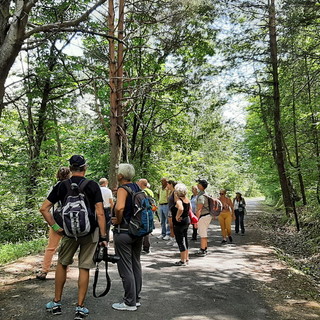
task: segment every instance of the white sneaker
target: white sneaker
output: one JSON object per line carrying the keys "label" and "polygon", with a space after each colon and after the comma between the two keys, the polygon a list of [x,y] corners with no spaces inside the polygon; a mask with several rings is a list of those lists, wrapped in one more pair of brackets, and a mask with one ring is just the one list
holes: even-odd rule
{"label": "white sneaker", "polygon": [[116,303],[112,304],[112,308],[116,310],[123,311],[133,311],[137,310],[137,306],[130,306],[126,305],[123,301],[122,303]]}
{"label": "white sneaker", "polygon": [[163,237],[161,233],[158,237],[157,235],[157,239],[163,239]]}
{"label": "white sneaker", "polygon": [[167,240],[166,241],[170,239],[170,236],[169,235],[165,235],[167,236],[163,237],[163,240]]}
{"label": "white sneaker", "polygon": [[167,243],[167,245],[173,245],[174,242],[171,238]]}
{"label": "white sneaker", "polygon": [[178,247],[178,245],[175,241],[173,244],[173,247]]}

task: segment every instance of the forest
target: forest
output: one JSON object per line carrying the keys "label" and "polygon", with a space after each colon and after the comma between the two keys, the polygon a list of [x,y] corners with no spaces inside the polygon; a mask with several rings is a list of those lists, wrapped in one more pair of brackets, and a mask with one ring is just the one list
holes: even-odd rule
{"label": "forest", "polygon": [[47,226],[39,212],[39,207],[54,184],[57,168],[68,165],[68,160],[72,154],[83,154],[89,165],[87,177],[96,181],[107,176],[112,188],[116,187],[117,165],[122,162],[132,163],[136,169],[136,178],[148,178],[152,189],[157,189],[163,176],[185,183],[191,189],[197,178],[206,178],[210,183],[209,192],[215,196],[220,188],[225,188],[231,197],[238,190],[246,197],[265,196],[267,202],[282,212],[284,222],[300,230],[308,229],[316,246],[320,241],[320,125],[319,42],[320,4],[314,0],[93,0],[25,0],[13,1],[5,0],[0,2],[0,204],[0,248],[3,264],[18,255],[17,244],[28,243],[29,252],[43,247]]}

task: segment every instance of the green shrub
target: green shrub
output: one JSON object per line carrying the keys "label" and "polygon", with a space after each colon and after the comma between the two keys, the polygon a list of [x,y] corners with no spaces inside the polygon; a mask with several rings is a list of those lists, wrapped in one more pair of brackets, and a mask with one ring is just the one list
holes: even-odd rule
{"label": "green shrub", "polygon": [[2,212],[1,211],[0,228],[1,232],[0,235],[0,243],[14,243],[22,241],[27,241],[37,239],[42,237],[46,234],[48,227],[40,213],[34,210],[30,210],[23,208],[16,207]]}
{"label": "green shrub", "polygon": [[42,252],[47,242],[47,238],[40,238],[42,239],[31,240],[33,241],[28,241],[20,243],[12,243],[4,244],[0,245],[0,265],[11,262],[21,257],[28,256],[26,255]]}

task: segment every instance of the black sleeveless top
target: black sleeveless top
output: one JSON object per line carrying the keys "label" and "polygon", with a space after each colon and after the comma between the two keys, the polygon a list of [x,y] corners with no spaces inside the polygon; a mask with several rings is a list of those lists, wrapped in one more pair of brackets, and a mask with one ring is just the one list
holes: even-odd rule
{"label": "black sleeveless top", "polygon": [[183,212],[181,216],[182,220],[178,222],[176,219],[177,211],[178,213],[178,208],[176,208],[175,203],[171,208],[171,209],[173,225],[178,225],[189,224],[190,222],[189,215],[190,203],[184,203],[181,198],[180,200],[182,201],[183,207]]}
{"label": "black sleeveless top", "polygon": [[[124,219],[122,219],[121,226],[124,224],[126,224],[124,220],[125,219],[128,224],[130,220],[133,213],[133,209],[132,196],[128,193],[127,192],[126,202],[125,200],[125,205],[124,209],[123,214]],[[120,188],[124,186],[126,186],[130,188],[133,192],[137,192],[141,190],[139,186],[135,183],[129,183],[118,187]]]}

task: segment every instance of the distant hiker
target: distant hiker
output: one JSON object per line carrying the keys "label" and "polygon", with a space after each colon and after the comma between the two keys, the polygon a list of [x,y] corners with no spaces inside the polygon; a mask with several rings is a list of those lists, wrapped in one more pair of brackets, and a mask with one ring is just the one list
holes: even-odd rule
{"label": "distant hiker", "polygon": [[174,229],[175,238],[179,248],[180,254],[180,261],[176,262],[175,265],[180,266],[186,266],[189,261],[188,239],[187,234],[190,222],[189,213],[190,206],[190,202],[186,195],[187,193],[187,188],[183,183],[179,183],[175,185],[174,196],[175,204],[170,209],[172,213],[172,218]]}
{"label": "distant hiker", "polygon": [[112,210],[114,204],[113,199],[112,191],[108,188],[108,180],[105,178],[101,178],[99,181],[100,186],[103,200],[104,211],[106,219],[106,228],[107,240],[109,243],[109,236],[111,224],[111,208]]}
{"label": "distant hiker", "polygon": [[[40,211],[47,222],[56,233],[60,235],[64,235],[64,230],[55,221],[50,211],[54,204],[60,201],[63,205],[67,197],[70,187],[68,184],[72,183],[71,187],[76,188],[76,185],[80,189],[81,184],[85,182],[84,193],[88,202],[88,206],[92,213],[96,213],[98,227],[92,226],[93,232],[83,237],[74,238],[63,236],[59,250],[58,262],[55,275],[55,292],[54,299],[46,304],[47,311],[51,311],[54,315],[61,314],[61,299],[66,277],[67,266],[73,263],[73,258],[78,248],[80,248],[78,265],[79,269],[78,288],[78,298],[75,317],[74,320],[83,319],[89,312],[88,308],[84,307],[84,303],[89,283],[89,272],[90,268],[94,267],[93,258],[98,241],[105,246],[107,245],[106,238],[106,232],[105,217],[103,207],[103,201],[99,185],[95,181],[85,179],[85,175],[87,167],[84,157],[79,155],[74,155],[69,159],[72,176],[69,180],[65,180],[57,184],[50,193],[42,205]],[[100,231],[100,239],[99,236],[99,229]]]}
{"label": "distant hiker", "polygon": [[[190,200],[192,210],[195,215],[196,213],[196,204],[198,192],[198,188],[196,186],[192,186],[192,194]],[[192,231],[192,236],[191,240],[196,241],[197,239],[197,234],[198,232],[197,225],[192,224],[193,232]]]}
{"label": "distant hiker", "polygon": [[[41,272],[35,277],[40,280],[45,280],[47,276],[48,271],[49,272],[53,257],[60,242],[62,236],[54,231],[52,228],[49,228],[49,235],[47,247],[46,246],[43,262]],[[56,175],[58,182],[70,178],[71,174],[70,168],[66,167],[60,167]]]}
{"label": "distant hiker", "polygon": [[112,218],[112,223],[114,226],[114,237],[115,253],[121,258],[117,265],[119,274],[122,280],[124,292],[123,301],[112,305],[113,309],[121,311],[135,311],[140,304],[140,295],[142,284],[142,273],[140,259],[143,237],[137,237],[133,236],[128,233],[128,225],[133,214],[133,201],[132,197],[124,187],[128,187],[134,192],[141,191],[140,187],[131,181],[135,174],[135,168],[130,164],[120,164],[118,170],[117,178],[119,186],[117,192],[116,201]]}
{"label": "distant hiker", "polygon": [[240,192],[236,192],[236,196],[233,200],[234,209],[235,217],[235,233],[238,234],[239,232],[239,226],[240,224],[241,231],[241,235],[244,235],[245,231],[244,221],[244,217],[246,212],[246,204],[245,200]]}
{"label": "distant hiker", "polygon": [[[148,187],[149,184],[147,179],[140,179],[137,183],[141,189],[142,190],[149,196],[153,198],[154,198],[154,194],[152,190],[149,188]],[[143,239],[142,249],[144,253],[148,254],[151,253],[151,247],[150,238],[150,234],[144,236]]]}
{"label": "distant hiker", "polygon": [[231,224],[233,219],[235,219],[234,211],[233,206],[231,199],[226,196],[226,190],[222,188],[219,192],[219,199],[222,203],[223,207],[222,211],[218,217],[221,229],[223,240],[222,239],[222,244],[226,244],[227,242],[227,236],[231,244],[233,241],[231,234]]}
{"label": "distant hiker", "polygon": [[172,211],[171,209],[175,204],[174,192],[177,182],[173,180],[168,180],[167,187],[166,187],[169,192],[168,199],[168,222],[170,230],[170,238],[168,242],[167,241],[167,245],[170,245],[177,246],[177,244],[175,238],[173,220],[172,215]]}
{"label": "distant hiker", "polygon": [[158,195],[159,199],[158,198],[159,206],[159,211],[161,226],[161,233],[158,237],[158,239],[169,240],[170,238],[170,228],[168,222],[168,200],[169,192],[166,187],[168,182],[166,178],[162,178],[161,181],[161,186],[158,191]]}
{"label": "distant hiker", "polygon": [[198,182],[197,187],[199,191],[196,202],[196,215],[199,219],[198,224],[198,231],[200,238],[200,249],[197,254],[200,256],[203,256],[207,255],[208,239],[208,230],[211,220],[212,222],[212,217],[210,214],[209,207],[208,198],[203,195],[206,194],[205,190],[208,186],[208,182],[204,179],[200,179],[196,181]]}

